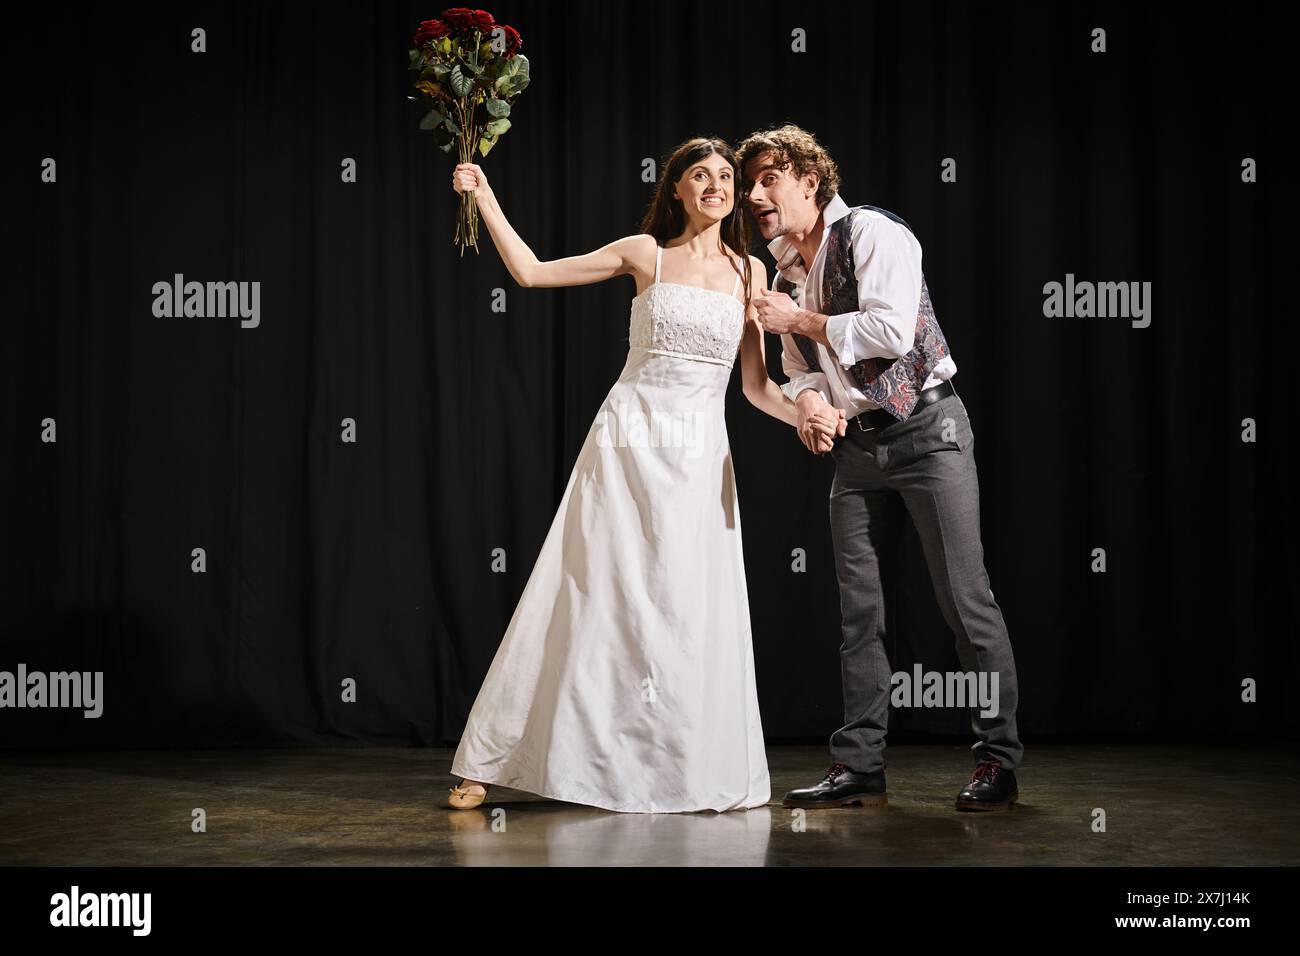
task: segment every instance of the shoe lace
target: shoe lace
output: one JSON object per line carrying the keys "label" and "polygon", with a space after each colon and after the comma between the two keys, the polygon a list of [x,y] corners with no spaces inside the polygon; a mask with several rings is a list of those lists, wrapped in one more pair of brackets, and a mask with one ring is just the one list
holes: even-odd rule
{"label": "shoe lace", "polygon": [[993,783],[998,773],[1002,768],[999,761],[981,761],[976,767],[971,778],[972,783],[986,777],[989,783]]}
{"label": "shoe lace", "polygon": [[840,762],[834,762],[828,770],[826,775],[827,779],[833,781],[841,774],[849,770],[848,765]]}

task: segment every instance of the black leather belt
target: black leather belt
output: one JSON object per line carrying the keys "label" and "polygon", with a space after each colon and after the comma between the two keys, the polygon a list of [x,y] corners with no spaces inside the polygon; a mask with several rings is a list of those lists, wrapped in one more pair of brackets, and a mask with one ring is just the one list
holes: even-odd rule
{"label": "black leather belt", "polygon": [[[863,411],[849,419],[848,430],[857,430],[863,432],[886,427],[901,421],[884,408]],[[955,393],[955,389],[949,380],[938,385],[921,391],[911,414],[915,413],[925,406]]]}

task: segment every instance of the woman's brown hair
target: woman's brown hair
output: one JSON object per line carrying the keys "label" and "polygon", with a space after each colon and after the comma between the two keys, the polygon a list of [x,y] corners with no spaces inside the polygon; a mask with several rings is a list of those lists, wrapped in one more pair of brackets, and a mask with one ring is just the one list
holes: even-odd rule
{"label": "woman's brown hair", "polygon": [[[716,137],[694,137],[677,146],[662,164],[655,192],[640,227],[640,233],[652,235],[660,246],[682,234],[687,223],[681,200],[673,197],[672,188],[687,169],[711,154],[719,154],[732,168],[733,209],[721,222],[719,229],[719,251],[732,260],[731,253],[738,254],[743,262],[738,274],[742,274],[745,308],[748,313],[751,295],[752,264],[749,257],[750,239],[749,225],[742,208],[740,194],[741,171],[731,148],[724,140]],[[734,271],[737,265],[732,261]]]}

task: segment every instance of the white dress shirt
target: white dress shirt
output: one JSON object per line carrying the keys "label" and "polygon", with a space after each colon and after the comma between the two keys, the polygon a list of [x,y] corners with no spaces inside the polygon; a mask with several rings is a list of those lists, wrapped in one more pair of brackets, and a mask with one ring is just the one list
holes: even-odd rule
{"label": "white dress shirt", "polygon": [[[791,380],[780,388],[793,401],[803,389],[815,388],[827,402],[844,410],[848,417],[879,406],[859,390],[848,370],[862,359],[872,357],[902,357],[913,348],[922,282],[922,248],[911,231],[883,214],[863,209],[856,217],[848,238],[852,241],[859,310],[827,317],[826,334],[832,350],[813,340],[823,369],[832,369],[832,374],[810,368],[790,333],[782,334],[782,369]],[[767,245],[775,260],[777,273],[797,287],[789,293],[798,307],[822,313],[820,298],[826,246],[831,225],[849,212],[849,207],[837,193],[823,209],[824,231],[810,271],[806,275],[802,257],[785,236],[779,236]],[[923,388],[933,387],[956,373],[955,361],[948,354],[934,367]]]}

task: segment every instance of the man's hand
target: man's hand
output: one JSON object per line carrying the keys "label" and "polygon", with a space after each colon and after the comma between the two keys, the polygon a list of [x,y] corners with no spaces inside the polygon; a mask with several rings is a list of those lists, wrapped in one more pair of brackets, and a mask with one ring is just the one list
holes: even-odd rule
{"label": "man's hand", "polygon": [[767,332],[778,334],[802,331],[798,314],[800,310],[787,293],[760,289],[758,298],[754,300],[757,311],[757,318]]}
{"label": "man's hand", "polygon": [[787,293],[759,289],[758,297],[753,300],[757,313],[757,319],[766,331],[775,334],[798,333],[831,348],[825,332],[827,316],[798,307]]}
{"label": "man's hand", "polygon": [[820,454],[830,451],[833,447],[833,437],[845,435],[847,427],[845,412],[827,403],[815,389],[805,389],[796,397],[797,421],[796,426],[800,439],[810,451]]}

